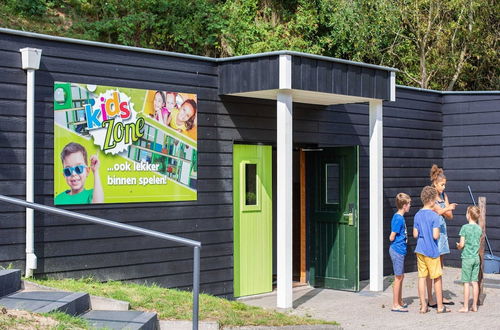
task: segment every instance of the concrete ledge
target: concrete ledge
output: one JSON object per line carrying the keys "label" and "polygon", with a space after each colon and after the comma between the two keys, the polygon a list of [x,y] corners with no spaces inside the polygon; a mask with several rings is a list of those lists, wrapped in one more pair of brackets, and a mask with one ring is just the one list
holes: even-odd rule
{"label": "concrete ledge", "polygon": [[136,311],[96,311],[92,310],[85,314],[81,315],[81,317],[89,321],[92,326],[99,329],[103,328],[110,329],[124,329],[133,330],[137,329],[148,330],[155,330],[156,328],[157,320],[156,313]]}
{"label": "concrete ledge", "polygon": [[27,292],[36,291],[60,291],[62,290],[58,289],[42,285],[32,282],[25,280],[23,280],[22,283],[22,287],[23,291]]}
{"label": "concrete ledge", "polygon": [[122,311],[126,311],[130,309],[130,303],[125,301],[117,300],[111,298],[107,298],[98,296],[92,296],[91,294],[90,299],[91,310],[105,310]]}
{"label": "concrete ledge", "polygon": [[[122,311],[126,311],[130,309],[130,305],[129,302],[114,299],[90,295],[90,308],[94,310],[105,310]],[[61,291],[58,289],[38,284],[30,281],[24,280],[22,285],[25,292],[40,291]]]}
{"label": "concrete ledge", "polygon": [[[192,330],[192,322],[185,320],[159,320],[159,329],[164,330]],[[218,330],[219,328],[218,322],[214,321],[199,321],[199,330]]]}

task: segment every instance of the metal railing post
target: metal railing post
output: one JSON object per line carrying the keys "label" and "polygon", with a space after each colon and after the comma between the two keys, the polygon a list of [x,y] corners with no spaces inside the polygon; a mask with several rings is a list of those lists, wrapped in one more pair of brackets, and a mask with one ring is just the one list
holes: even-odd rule
{"label": "metal railing post", "polygon": [[199,306],[199,297],[200,275],[200,247],[195,246],[193,251],[194,255],[193,272],[193,307],[192,330],[198,330]]}
{"label": "metal railing post", "polygon": [[121,223],[93,216],[82,214],[75,212],[26,201],[6,196],[0,194],[0,201],[47,213],[60,215],[111,227],[120,229],[166,240],[193,247],[193,304],[193,329],[198,330],[199,310],[199,298],[200,276],[200,254],[201,242],[189,239],[139,227]]}

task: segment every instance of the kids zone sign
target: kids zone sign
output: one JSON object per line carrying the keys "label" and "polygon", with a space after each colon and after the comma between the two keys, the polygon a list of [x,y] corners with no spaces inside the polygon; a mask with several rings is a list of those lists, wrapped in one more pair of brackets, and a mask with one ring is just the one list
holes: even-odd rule
{"label": "kids zone sign", "polygon": [[197,200],[197,94],[156,90],[145,90],[64,82],[55,82],[54,89],[54,205],[75,204],[144,202]]}

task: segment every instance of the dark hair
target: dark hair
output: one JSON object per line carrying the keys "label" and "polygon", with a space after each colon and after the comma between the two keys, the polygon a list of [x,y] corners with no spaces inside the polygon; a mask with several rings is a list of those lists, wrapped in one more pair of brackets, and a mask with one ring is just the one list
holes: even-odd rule
{"label": "dark hair", "polygon": [[154,96],[159,93],[162,98],[162,100],[164,104],[166,103],[166,99],[164,93],[161,91],[156,91]]}
{"label": "dark hair", "polygon": [[437,198],[438,192],[434,187],[430,186],[425,186],[422,190],[420,196],[422,203],[425,205]]}
{"label": "dark hair", "polygon": [[435,164],[433,164],[430,171],[430,181],[434,183],[435,182],[438,180],[442,180],[447,178],[446,177],[444,174],[444,170],[441,168],[440,168]]}
{"label": "dark hair", "polygon": [[467,214],[469,214],[470,218],[477,223],[479,220],[481,211],[480,211],[479,207],[475,206],[469,206],[467,209]]}
{"label": "dark hair", "polygon": [[71,154],[79,152],[81,152],[83,156],[86,165],[88,165],[87,158],[87,153],[85,147],[84,147],[80,144],[73,142],[66,144],[61,153],[61,160],[64,164],[64,159]]}
{"label": "dark hair", "polygon": [[186,130],[188,130],[192,129],[194,125],[194,121],[196,117],[197,109],[197,105],[195,101],[191,99],[187,99],[182,103],[181,107],[186,103],[188,103],[193,108],[194,112],[192,116],[185,122]]}
{"label": "dark hair", "polygon": [[411,203],[411,199],[409,195],[405,193],[398,193],[396,197],[396,206],[398,210],[402,209],[403,207],[404,206]]}

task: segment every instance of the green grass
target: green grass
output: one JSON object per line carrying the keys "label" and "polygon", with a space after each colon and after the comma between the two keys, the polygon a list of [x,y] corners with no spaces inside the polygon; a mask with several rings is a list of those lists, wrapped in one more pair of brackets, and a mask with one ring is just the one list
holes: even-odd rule
{"label": "green grass", "polygon": [[[128,301],[132,309],[157,312],[160,319],[181,320],[190,320],[192,316],[192,293],[173,289],[166,289],[153,285],[149,286],[113,281],[103,283],[90,279],[82,279],[78,280],[72,279],[55,280],[49,279],[35,279],[34,282],[47,286],[70,291],[86,292],[93,295]],[[274,326],[320,324],[337,324],[337,323],[314,319],[307,317],[300,317],[246,305],[240,302],[232,301],[200,293],[200,320],[217,320],[221,326],[263,325]]]}
{"label": "green grass", "polygon": [[53,329],[55,330],[72,329],[92,329],[89,323],[85,319],[69,315],[63,312],[51,312],[47,313],[40,314],[53,319],[60,323]]}

